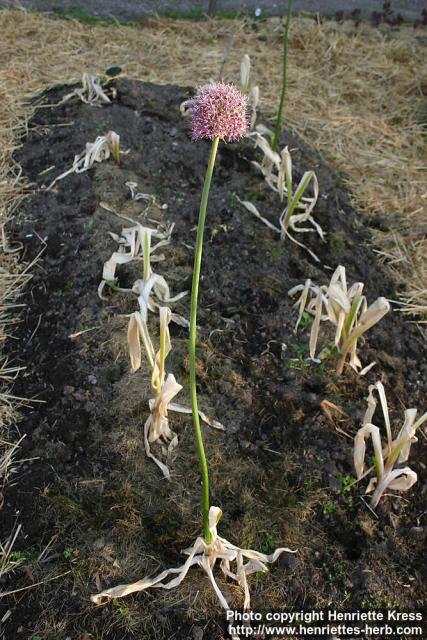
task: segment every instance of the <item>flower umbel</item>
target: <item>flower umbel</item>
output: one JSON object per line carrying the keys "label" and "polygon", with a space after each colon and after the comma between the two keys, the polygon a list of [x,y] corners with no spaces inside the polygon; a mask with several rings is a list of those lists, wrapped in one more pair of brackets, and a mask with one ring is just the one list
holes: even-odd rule
{"label": "flower umbel", "polygon": [[192,132],[193,139],[206,138],[212,140],[216,138],[226,141],[235,141],[244,136],[248,129],[247,98],[231,84],[217,83],[203,86],[198,90],[196,96],[186,104],[190,107]]}

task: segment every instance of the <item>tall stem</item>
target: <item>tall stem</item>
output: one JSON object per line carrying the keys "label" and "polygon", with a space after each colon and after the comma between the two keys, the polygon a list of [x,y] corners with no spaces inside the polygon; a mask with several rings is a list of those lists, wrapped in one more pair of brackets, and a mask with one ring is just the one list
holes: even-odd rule
{"label": "tall stem", "polygon": [[203,486],[202,498],[203,518],[203,527],[205,542],[210,545],[211,537],[209,529],[209,507],[210,509],[208,467],[203,442],[198,410],[196,380],[196,351],[197,329],[197,309],[204,231],[208,199],[218,146],[219,138],[215,138],[212,145],[210,157],[205,179],[199,213],[195,251],[191,298],[189,346],[190,387],[192,406],[193,420],[198,454],[200,462]]}
{"label": "tall stem", "polygon": [[288,0],[287,12],[287,16],[284,34],[283,47],[283,60],[282,83],[280,99],[276,122],[274,135],[272,141],[271,147],[274,152],[276,150],[281,130],[282,116],[286,91],[287,81],[287,69],[288,47],[288,36],[292,13],[292,0]]}

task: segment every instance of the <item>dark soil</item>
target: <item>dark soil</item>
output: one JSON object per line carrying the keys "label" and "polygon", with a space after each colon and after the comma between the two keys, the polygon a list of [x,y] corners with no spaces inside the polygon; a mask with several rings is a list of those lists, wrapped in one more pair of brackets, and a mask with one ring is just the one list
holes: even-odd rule
{"label": "dark soil", "polygon": [[[173,426],[181,440],[169,483],[161,479],[157,468],[144,455],[142,433],[150,393],[147,369],[131,375],[126,348],[126,314],[138,308],[132,295],[113,292],[105,303],[96,296],[103,264],[117,246],[107,232],[120,232],[124,221],[99,206],[101,201],[133,219],[155,218],[176,223],[171,244],[164,248],[165,260],[153,266],[168,279],[173,294],[190,288],[197,213],[210,144],[192,141],[178,106],[192,94],[190,89],[119,79],[117,101],[100,109],[73,100],[59,107],[37,109],[16,158],[34,187],[13,221],[12,235],[24,243],[23,261],[30,261],[44,248],[22,302],[27,304],[17,338],[8,346],[16,364],[28,367],[14,388],[14,394],[45,401],[24,413],[19,430],[27,435],[21,449],[22,463],[15,486],[8,488],[2,514],[0,539],[5,540],[15,521],[23,525],[14,550],[22,552],[23,564],[4,580],[3,591],[44,583],[8,597],[2,605],[13,612],[5,624],[4,637],[53,639],[192,638],[225,638],[225,622],[205,576],[195,568],[180,590],[146,592],[97,609],[88,601],[91,593],[182,562],[180,552],[199,535],[200,478],[190,419],[172,415]],[[268,551],[284,544],[298,549],[296,556],[284,556],[267,575],[251,578],[252,605],[255,610],[295,607],[382,608],[390,606],[412,609],[423,604],[423,550],[426,537],[425,504],[427,485],[424,434],[411,451],[410,466],[420,475],[417,484],[406,494],[382,499],[376,517],[361,498],[366,484],[345,487],[353,474],[352,439],[366,408],[367,385],[381,378],[385,386],[396,431],[400,427],[404,407],[423,407],[426,388],[426,350],[420,332],[394,311],[372,330],[359,350],[363,363],[378,362],[364,379],[347,369],[339,379],[331,362],[321,367],[306,361],[309,327],[294,335],[296,315],[286,292],[309,276],[319,284],[326,283],[337,264],[345,265],[349,281],[365,281],[369,301],[382,294],[394,300],[393,284],[376,260],[369,235],[336,174],[298,138],[286,132],[283,140],[293,151],[295,180],[307,169],[316,169],[321,193],[314,215],[328,235],[321,245],[313,233],[304,240],[321,258],[320,266],[291,242],[282,243],[236,201],[235,194],[258,203],[259,209],[277,219],[279,204],[250,163],[256,156],[251,144],[221,145],[209,204],[200,299],[198,359],[201,408],[227,425],[227,434],[205,429],[206,444],[211,466],[212,503],[223,508],[220,534],[241,546]],[[67,168],[86,143],[111,129],[120,134],[122,149],[130,149],[117,167],[111,159],[82,174],[66,176],[51,192],[43,188]],[[172,347],[167,366],[185,386],[177,401],[187,402],[186,330],[172,324]],[[168,205],[167,211],[131,200],[127,180]],[[141,263],[119,268],[120,286],[130,286],[141,273]],[[232,605],[242,607],[241,591],[218,578]],[[70,87],[60,87],[45,93],[44,102],[57,103]],[[331,401],[345,413],[324,413],[321,401]],[[174,305],[174,310],[188,317],[188,296]],[[68,336],[86,328],[94,329],[73,339]],[[156,320],[152,314],[150,329],[157,336]]]}

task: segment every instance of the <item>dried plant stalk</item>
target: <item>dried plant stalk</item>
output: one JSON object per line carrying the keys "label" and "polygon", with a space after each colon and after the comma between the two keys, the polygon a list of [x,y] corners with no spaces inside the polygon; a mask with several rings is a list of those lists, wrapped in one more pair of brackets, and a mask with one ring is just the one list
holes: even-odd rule
{"label": "dried plant stalk", "polygon": [[24,559],[13,559],[12,554],[13,547],[21,531],[22,525],[17,525],[12,531],[8,539],[4,543],[0,542],[0,579],[4,579],[6,575],[16,569],[19,565],[23,563]]}

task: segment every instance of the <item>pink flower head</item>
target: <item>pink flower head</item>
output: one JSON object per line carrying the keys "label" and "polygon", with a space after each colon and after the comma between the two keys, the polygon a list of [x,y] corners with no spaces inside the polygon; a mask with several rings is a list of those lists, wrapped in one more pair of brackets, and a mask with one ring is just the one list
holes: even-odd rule
{"label": "pink flower head", "polygon": [[193,139],[207,138],[212,140],[217,137],[226,141],[234,141],[242,138],[248,129],[247,100],[245,96],[232,85],[220,82],[213,84],[206,85],[198,89],[196,96],[187,103],[190,109],[191,116],[192,134]]}

